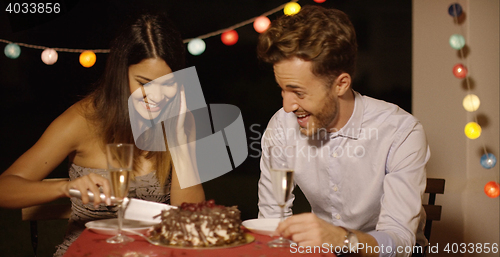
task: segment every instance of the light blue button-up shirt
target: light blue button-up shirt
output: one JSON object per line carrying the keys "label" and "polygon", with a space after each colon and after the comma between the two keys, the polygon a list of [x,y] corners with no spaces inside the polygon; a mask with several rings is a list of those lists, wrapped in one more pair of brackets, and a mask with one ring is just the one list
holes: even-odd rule
{"label": "light blue button-up shirt", "polygon": [[[364,96],[354,91],[355,99],[355,106],[351,117],[345,126],[335,133],[321,133],[308,138],[300,133],[296,116],[281,109],[271,119],[262,140],[261,175],[259,183],[259,218],[279,218],[280,209],[273,196],[266,147],[274,145],[296,145],[299,154],[295,165],[294,183],[300,187],[311,205],[312,211],[320,218],[332,224],[366,232],[374,236],[380,246],[384,247],[384,252],[379,256],[411,256],[403,248],[410,249],[416,242],[422,245],[428,244],[422,232],[425,224],[425,213],[422,207],[422,197],[426,183],[425,165],[430,157],[430,153],[423,128],[417,119],[396,105]],[[285,216],[292,215],[291,207],[294,199],[293,194],[285,209]]]}

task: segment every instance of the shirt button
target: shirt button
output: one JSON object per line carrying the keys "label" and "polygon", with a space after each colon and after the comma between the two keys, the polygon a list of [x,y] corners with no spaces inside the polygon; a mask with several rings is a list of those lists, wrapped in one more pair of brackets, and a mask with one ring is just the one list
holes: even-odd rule
{"label": "shirt button", "polygon": [[341,218],[341,217],[338,213],[337,214],[336,213],[334,217],[336,218],[334,219],[340,220]]}
{"label": "shirt button", "polygon": [[338,189],[337,185],[334,185],[333,190],[335,192],[339,191],[338,190]]}
{"label": "shirt button", "polygon": [[331,155],[335,158],[337,157],[337,153],[335,152]]}

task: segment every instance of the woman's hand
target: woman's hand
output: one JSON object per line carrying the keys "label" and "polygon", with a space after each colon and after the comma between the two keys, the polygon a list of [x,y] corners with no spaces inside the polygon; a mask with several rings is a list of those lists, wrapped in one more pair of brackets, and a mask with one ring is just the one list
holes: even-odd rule
{"label": "woman's hand", "polygon": [[181,86],[180,93],[180,107],[176,130],[177,139],[178,143],[176,148],[170,149],[174,167],[172,170],[173,174],[171,192],[171,204],[175,205],[179,205],[183,202],[201,202],[205,200],[205,197],[199,176],[197,167],[195,146],[196,138],[195,120],[192,114],[187,108],[185,92],[184,86]]}
{"label": "woman's hand", "polygon": [[188,140],[187,135],[185,130],[185,126],[187,107],[185,93],[184,85],[182,85],[180,89],[180,95],[179,93],[180,99],[180,108],[177,123],[176,130],[178,145],[184,145],[188,143]]}
{"label": "woman's hand", "polygon": [[101,193],[98,187],[102,188],[103,193],[106,195],[106,204],[111,206],[111,202],[110,198],[111,194],[111,189],[110,185],[109,180],[102,176],[94,173],[89,173],[91,174],[76,179],[68,182],[64,187],[64,191],[67,197],[70,197],[69,190],[72,189],[78,189],[81,193],[81,198],[84,205],[90,202],[89,197],[87,192],[89,191],[94,194],[94,207],[98,208],[98,205],[102,202],[99,196]]}

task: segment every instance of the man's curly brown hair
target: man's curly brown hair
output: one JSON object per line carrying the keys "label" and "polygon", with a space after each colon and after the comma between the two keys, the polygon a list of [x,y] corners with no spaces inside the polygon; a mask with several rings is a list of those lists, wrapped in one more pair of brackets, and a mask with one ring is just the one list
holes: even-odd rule
{"label": "man's curly brown hair", "polygon": [[355,61],[357,53],[357,46],[355,30],[347,15],[342,11],[335,9],[327,9],[317,6],[305,6],[296,14],[292,16],[283,16],[273,21],[269,28],[259,36],[257,47],[257,52],[259,59],[272,64],[295,57],[312,62],[312,73],[331,82],[342,73],[347,73],[353,77],[355,70]]}

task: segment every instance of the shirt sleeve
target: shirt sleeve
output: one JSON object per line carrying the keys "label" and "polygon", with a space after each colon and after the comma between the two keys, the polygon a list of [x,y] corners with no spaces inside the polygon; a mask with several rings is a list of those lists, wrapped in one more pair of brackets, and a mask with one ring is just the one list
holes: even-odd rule
{"label": "shirt sleeve", "polygon": [[[261,141],[261,145],[262,151],[260,163],[261,174],[258,186],[258,192],[259,200],[258,204],[259,210],[258,218],[279,218],[281,210],[274,197],[271,179],[270,180],[269,161],[267,147],[274,145],[285,145],[286,143],[285,136],[279,120],[279,112],[277,112],[270,121]],[[285,206],[285,211],[284,216],[288,217],[292,215],[292,207],[294,199],[293,192]]]}
{"label": "shirt sleeve", "polygon": [[387,233],[379,231],[372,231],[367,233],[375,238],[381,250],[380,251],[379,257],[394,257],[396,252],[396,251],[393,250],[397,248],[396,247],[394,241]]}
{"label": "shirt sleeve", "polygon": [[[399,130],[395,136],[395,140],[390,149],[388,156],[386,167],[386,173],[383,186],[384,194],[381,200],[381,210],[376,228],[377,231],[386,233],[392,240],[393,244],[392,250],[396,251],[395,257],[412,256],[405,251],[397,251],[397,249],[404,249],[408,246],[413,247],[416,241],[416,234],[421,215],[420,214],[422,207],[422,197],[426,184],[426,176],[425,165],[430,157],[430,153],[424,131],[420,123],[414,122],[413,124]],[[381,234],[374,234],[378,242],[390,242]]]}

